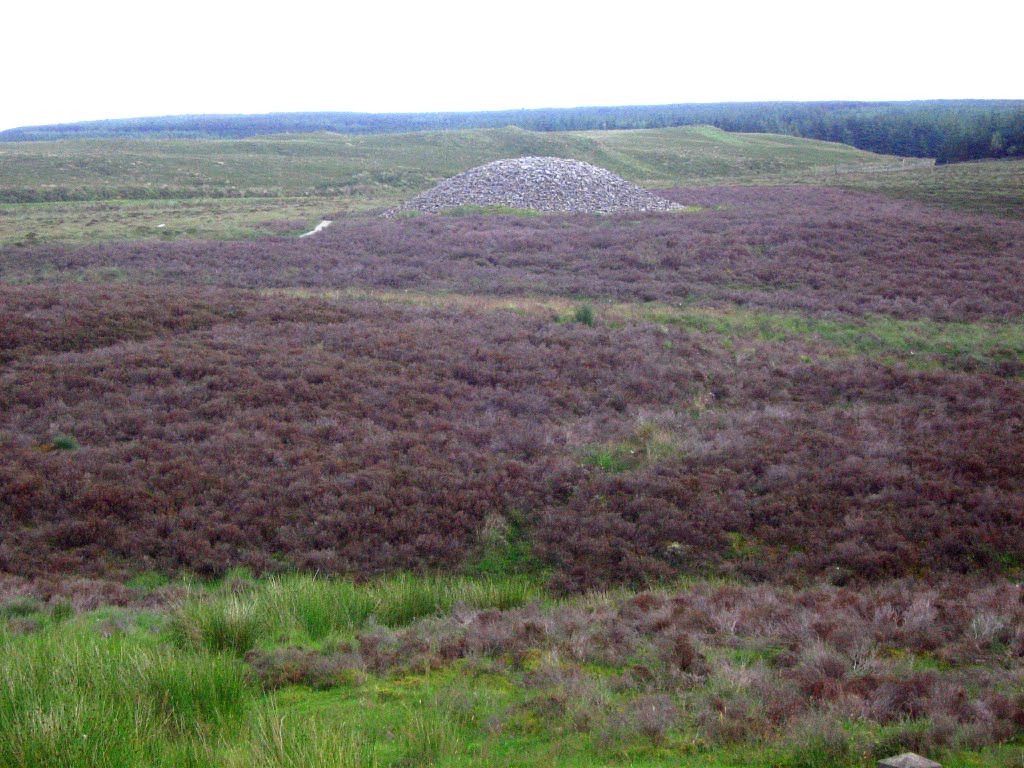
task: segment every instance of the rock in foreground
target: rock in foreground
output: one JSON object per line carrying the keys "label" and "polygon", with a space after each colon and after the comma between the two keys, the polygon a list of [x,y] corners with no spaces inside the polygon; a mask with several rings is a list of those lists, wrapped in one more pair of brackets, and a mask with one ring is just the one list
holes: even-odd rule
{"label": "rock in foreground", "polygon": [[683,206],[653,194],[604,169],[579,161],[548,157],[525,157],[497,161],[471,169],[448,179],[404,204],[389,214],[404,210],[435,212],[462,206],[497,206],[551,213],[587,213],[591,214],[680,210]]}

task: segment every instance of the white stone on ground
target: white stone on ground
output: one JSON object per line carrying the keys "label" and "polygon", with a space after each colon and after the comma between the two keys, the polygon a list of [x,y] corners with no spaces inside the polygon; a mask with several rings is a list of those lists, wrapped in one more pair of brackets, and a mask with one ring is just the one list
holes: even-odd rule
{"label": "white stone on ground", "polygon": [[308,237],[317,233],[329,226],[334,222],[327,220],[323,220],[312,230],[302,234],[298,236],[302,238]]}

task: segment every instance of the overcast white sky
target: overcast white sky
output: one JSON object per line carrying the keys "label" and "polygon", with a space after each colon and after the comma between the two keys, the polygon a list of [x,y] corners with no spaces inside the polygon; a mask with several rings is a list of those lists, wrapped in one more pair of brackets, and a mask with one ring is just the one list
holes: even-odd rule
{"label": "overcast white sky", "polygon": [[640,2],[474,1],[316,3],[300,0],[269,5],[180,0],[174,2],[60,0],[9,4],[2,13],[0,128],[104,118],[201,113],[254,113],[278,111],[435,111],[752,100],[895,100],[941,98],[1024,98],[1021,49],[1024,2],[955,3],[946,11],[940,3],[863,0],[852,2]]}

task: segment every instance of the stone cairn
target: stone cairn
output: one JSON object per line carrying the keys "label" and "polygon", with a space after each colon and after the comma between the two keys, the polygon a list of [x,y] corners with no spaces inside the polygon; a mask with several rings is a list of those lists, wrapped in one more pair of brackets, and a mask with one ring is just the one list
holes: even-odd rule
{"label": "stone cairn", "polygon": [[464,206],[501,207],[530,210],[547,213],[576,213],[599,214],[636,212],[655,212],[681,210],[683,206],[649,192],[602,168],[579,161],[548,157],[523,157],[492,162],[469,170],[448,179],[383,215],[391,217],[402,211],[436,212]]}

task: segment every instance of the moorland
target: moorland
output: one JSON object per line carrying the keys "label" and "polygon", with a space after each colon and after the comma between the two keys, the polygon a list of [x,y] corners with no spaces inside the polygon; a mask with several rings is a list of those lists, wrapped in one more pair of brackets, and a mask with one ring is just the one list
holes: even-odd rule
{"label": "moorland", "polygon": [[[1024,269],[1024,162],[1008,160],[937,166],[804,139],[693,128],[544,134],[512,129],[362,136],[314,135],[231,140],[90,140],[0,144],[0,766],[302,766],[521,765],[864,766],[907,749],[927,754],[950,766],[1019,765],[1024,756]],[[522,153],[572,157],[606,167],[687,206],[682,212],[603,216],[471,211],[381,219],[375,213],[475,164]],[[295,237],[323,218],[335,223],[312,238]]]}

